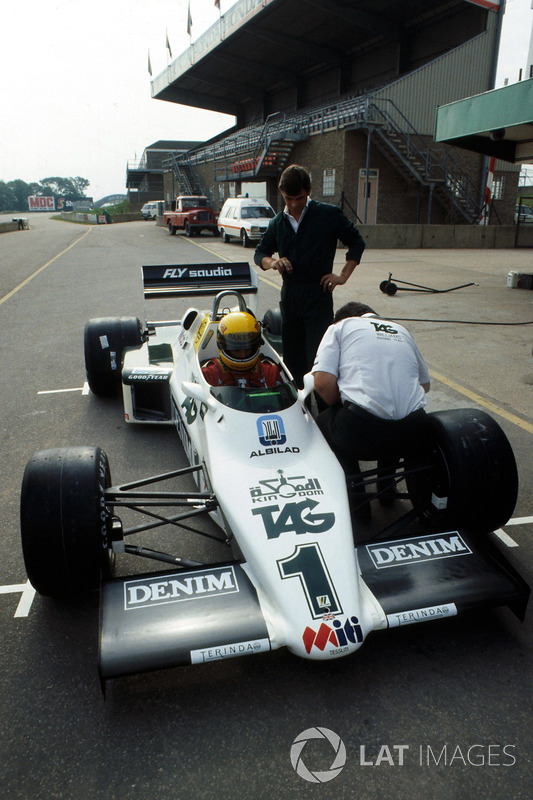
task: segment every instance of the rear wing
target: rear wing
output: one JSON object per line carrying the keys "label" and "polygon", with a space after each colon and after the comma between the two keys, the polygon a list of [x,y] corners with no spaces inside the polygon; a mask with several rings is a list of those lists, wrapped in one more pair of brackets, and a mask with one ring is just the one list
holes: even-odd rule
{"label": "rear wing", "polygon": [[216,296],[220,291],[232,289],[244,295],[256,295],[258,290],[258,279],[256,273],[247,262],[226,262],[211,264],[159,265],[146,265],[142,267],[143,293],[145,299],[153,298],[182,297],[193,295],[203,295]]}

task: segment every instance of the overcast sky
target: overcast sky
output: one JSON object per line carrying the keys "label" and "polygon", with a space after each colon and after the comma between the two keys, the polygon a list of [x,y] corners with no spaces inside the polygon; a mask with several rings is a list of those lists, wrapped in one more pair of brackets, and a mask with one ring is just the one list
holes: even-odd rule
{"label": "overcast sky", "polygon": [[[28,0],[12,2],[5,7],[0,28],[1,113],[0,118],[0,180],[38,181],[50,176],[81,176],[91,181],[88,193],[96,199],[112,193],[125,193],[126,164],[140,158],[145,147],[159,139],[206,140],[234,124],[233,117],[151,99],[148,69],[148,50],[154,77],[166,67],[170,56],[165,45],[167,32],[174,58],[188,48],[190,39],[187,33],[187,0]],[[525,69],[533,16],[530,0],[507,0],[498,83],[517,81],[520,67]],[[212,0],[191,0],[193,43],[220,15]],[[234,0],[221,0],[222,14],[234,4]]]}

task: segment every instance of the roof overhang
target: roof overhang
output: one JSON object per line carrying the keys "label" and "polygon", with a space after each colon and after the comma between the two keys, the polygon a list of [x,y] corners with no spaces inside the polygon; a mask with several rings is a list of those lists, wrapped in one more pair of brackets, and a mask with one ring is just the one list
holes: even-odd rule
{"label": "roof overhang", "polygon": [[533,78],[531,79],[460,100],[438,108],[436,117],[435,140],[514,163],[533,163]]}
{"label": "roof overhang", "polygon": [[[484,31],[489,0],[425,0],[303,0],[237,0],[218,20],[150,82],[152,98],[223,113],[238,117],[247,109],[254,118],[264,110],[268,113],[290,106],[314,103],[313,95],[306,97],[306,86],[333,72],[330,91],[344,93],[370,86],[383,84],[381,53],[394,54],[387,68],[393,77],[397,77],[394,64],[401,61],[403,75],[412,59],[415,66],[420,66],[422,56],[415,56],[421,42],[423,53],[429,47],[428,60]],[[469,22],[463,34],[461,24]],[[436,30],[442,30],[435,41]],[[452,19],[458,23],[450,28]]]}

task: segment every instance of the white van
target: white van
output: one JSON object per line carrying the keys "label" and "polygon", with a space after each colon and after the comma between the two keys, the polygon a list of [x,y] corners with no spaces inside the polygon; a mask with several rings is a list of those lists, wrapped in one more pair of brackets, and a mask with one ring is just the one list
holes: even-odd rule
{"label": "white van", "polygon": [[141,209],[141,217],[143,220],[147,220],[151,219],[155,220],[158,214],[162,214],[162,210],[164,203],[163,201],[153,201],[144,204]]}
{"label": "white van", "polygon": [[249,246],[252,241],[260,239],[265,231],[271,219],[275,216],[275,212],[266,200],[239,196],[240,197],[226,199],[218,218],[218,230],[224,242],[228,242],[231,237],[239,238],[244,247]]}

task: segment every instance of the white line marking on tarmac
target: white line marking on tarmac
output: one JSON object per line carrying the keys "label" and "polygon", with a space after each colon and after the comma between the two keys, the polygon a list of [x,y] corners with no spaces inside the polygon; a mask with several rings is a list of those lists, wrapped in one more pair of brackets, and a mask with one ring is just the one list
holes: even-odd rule
{"label": "white line marking on tarmac", "polygon": [[510,519],[505,525],[513,525],[532,524],[533,522],[533,516],[528,516],[530,517],[519,517]]}
{"label": "white line marking on tarmac", "polygon": [[[88,393],[88,385],[85,383],[83,387],[69,388],[65,389],[47,390],[42,390],[37,392],[38,395],[44,395],[64,393],[78,392],[83,395]],[[85,390],[87,386],[87,391]]]}
{"label": "white line marking on tarmac", "polygon": [[17,584],[4,586],[0,586],[0,594],[7,594],[21,592],[22,594],[19,603],[15,612],[14,617],[27,617],[31,608],[36,591],[28,580],[25,584]]}
{"label": "white line marking on tarmac", "polygon": [[511,547],[518,547],[519,545],[506,533],[502,529],[498,529],[493,532],[495,536],[499,538],[506,546]]}
{"label": "white line marking on tarmac", "polygon": [[17,286],[0,299],[0,306],[8,300],[24,287],[45,269],[57,260],[62,255],[75,246],[91,232],[90,226],[87,231],[86,231],[73,242],[29,276]]}

